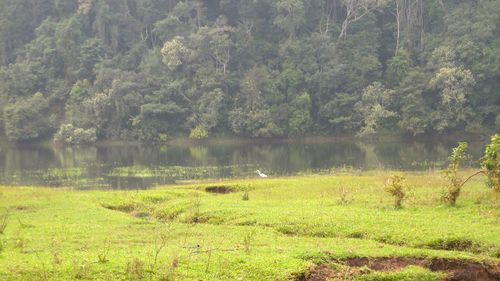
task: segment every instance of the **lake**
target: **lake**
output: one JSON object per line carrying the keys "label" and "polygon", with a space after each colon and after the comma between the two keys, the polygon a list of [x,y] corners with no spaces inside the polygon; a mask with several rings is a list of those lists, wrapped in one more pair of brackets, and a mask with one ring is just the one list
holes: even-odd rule
{"label": "lake", "polygon": [[[126,143],[104,144],[92,146],[64,146],[0,143],[0,183],[5,185],[64,186],[86,189],[100,188],[141,189],[163,184],[191,180],[213,178],[258,177],[255,171],[259,169],[271,177],[276,176],[315,173],[330,173],[342,171],[386,169],[397,170],[419,170],[438,169],[445,166],[452,147],[456,146],[456,141],[431,139],[417,140],[396,139],[372,141],[318,137],[314,138],[282,140],[252,140],[220,139],[197,142],[179,140],[165,145]],[[469,142],[469,151],[476,159],[481,156],[483,148],[487,140]]]}

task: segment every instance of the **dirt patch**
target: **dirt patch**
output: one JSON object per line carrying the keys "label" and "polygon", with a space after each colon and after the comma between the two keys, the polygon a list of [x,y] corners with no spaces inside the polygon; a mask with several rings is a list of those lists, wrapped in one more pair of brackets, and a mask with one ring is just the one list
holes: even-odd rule
{"label": "dirt patch", "polygon": [[205,188],[205,191],[211,193],[225,194],[233,192],[235,192],[235,190],[233,187],[229,186],[209,186]]}
{"label": "dirt patch", "polygon": [[336,270],[326,264],[321,265],[313,266],[306,271],[297,275],[294,280],[299,281],[322,281],[331,279],[338,280],[342,280],[348,276],[355,276],[360,274],[356,269],[352,268],[339,270]]}
{"label": "dirt patch", "polygon": [[465,260],[458,260],[439,258],[428,259],[422,258],[390,257],[374,258],[360,257],[355,258],[336,260],[331,261],[334,263],[345,265],[341,270],[337,270],[326,264],[311,267],[307,272],[297,275],[294,280],[299,281],[325,281],[329,279],[336,278],[342,280],[349,276],[351,277],[359,275],[362,268],[368,268],[372,270],[385,272],[398,271],[408,266],[413,265],[419,266],[434,271],[443,272],[446,276],[443,280],[450,281],[466,281],[470,280],[483,281],[495,281],[500,280],[500,264],[491,264]]}

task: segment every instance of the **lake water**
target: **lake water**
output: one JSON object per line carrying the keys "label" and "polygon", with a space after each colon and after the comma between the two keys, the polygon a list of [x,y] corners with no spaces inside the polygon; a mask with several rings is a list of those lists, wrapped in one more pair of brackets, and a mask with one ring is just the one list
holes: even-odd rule
{"label": "lake water", "polygon": [[[256,141],[225,139],[213,140],[200,143],[191,143],[187,141],[179,141],[166,145],[138,144],[114,144],[91,146],[65,146],[14,144],[4,143],[0,144],[0,183],[10,185],[61,186],[70,186],[83,189],[104,188],[119,188],[126,189],[147,188],[156,185],[196,179],[213,178],[258,177],[255,171],[259,169],[270,176],[277,176],[310,173],[329,173],[342,170],[371,170],[375,169],[426,170],[444,167],[452,147],[456,146],[456,141],[446,140],[383,140],[367,142],[351,139],[317,138],[290,140],[260,140]],[[481,156],[482,149],[487,140],[469,142],[469,151],[476,159]]]}

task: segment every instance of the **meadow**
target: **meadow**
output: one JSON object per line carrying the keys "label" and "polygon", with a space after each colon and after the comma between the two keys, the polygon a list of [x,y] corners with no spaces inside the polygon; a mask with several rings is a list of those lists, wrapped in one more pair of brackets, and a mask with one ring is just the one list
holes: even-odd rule
{"label": "meadow", "polygon": [[[386,190],[388,178],[397,171],[337,172],[326,175],[308,175],[277,178],[188,181],[147,190],[81,190],[69,188],[0,187],[0,280],[498,280],[500,273],[500,194],[486,187],[484,176],[475,177],[464,186],[455,206],[444,204],[441,199],[446,184],[441,171],[407,172],[405,186],[407,197],[400,209],[394,208],[394,200]],[[461,170],[460,175],[469,175],[472,170]]]}

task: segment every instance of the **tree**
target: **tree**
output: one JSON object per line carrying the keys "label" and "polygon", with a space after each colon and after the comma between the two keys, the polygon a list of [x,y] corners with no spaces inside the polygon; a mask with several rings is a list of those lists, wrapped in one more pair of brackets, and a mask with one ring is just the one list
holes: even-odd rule
{"label": "tree", "polygon": [[471,113],[467,98],[470,94],[471,89],[475,82],[472,74],[469,70],[458,67],[442,67],[429,82],[431,87],[436,90],[439,96],[439,102],[436,109],[434,119],[433,121],[435,130],[439,132],[462,125],[466,124]]}
{"label": "tree", "polygon": [[426,103],[424,93],[427,87],[430,78],[421,70],[415,69],[409,72],[396,91],[400,96],[401,102],[399,126],[401,130],[414,136],[424,133],[430,129],[431,121],[429,117],[430,109]]}
{"label": "tree", "polygon": [[396,116],[396,112],[390,110],[391,102],[394,92],[394,91],[384,88],[380,83],[376,82],[363,90],[361,97],[361,101],[356,104],[355,109],[356,113],[361,117],[361,127],[358,133],[361,136],[374,135],[387,119]]}
{"label": "tree", "polygon": [[353,23],[361,19],[372,11],[378,8],[383,6],[388,1],[382,0],[342,0],[345,7],[345,17],[342,23],[341,29],[339,34],[338,39],[345,39],[348,31],[348,27]]}
{"label": "tree", "polygon": [[183,42],[185,38],[177,36],[164,44],[162,50],[161,48],[161,53],[163,58],[162,62],[170,68],[174,68],[181,65],[187,58],[190,52]]}
{"label": "tree", "polygon": [[409,71],[411,67],[411,59],[409,53],[403,49],[398,52],[397,55],[388,61],[387,68],[385,75],[385,80],[387,81],[388,85],[393,87],[398,86],[405,77]]}
{"label": "tree", "polygon": [[288,33],[290,37],[296,36],[298,32],[304,25],[306,21],[305,18],[305,11],[304,2],[301,0],[278,0],[276,3],[278,13],[273,23]]}
{"label": "tree", "polygon": [[237,104],[234,109],[230,112],[231,127],[234,133],[247,136],[256,137],[269,137],[278,134],[278,128],[273,120],[266,100],[274,95],[275,91],[271,76],[267,69],[262,67],[255,67],[247,72],[240,85],[240,91],[236,99]]}
{"label": "tree", "polygon": [[3,116],[5,129],[5,132],[9,140],[18,141],[34,140],[45,136],[50,133],[49,117],[47,119],[48,111],[48,104],[42,93],[37,93],[30,98],[20,99],[4,108]]}

